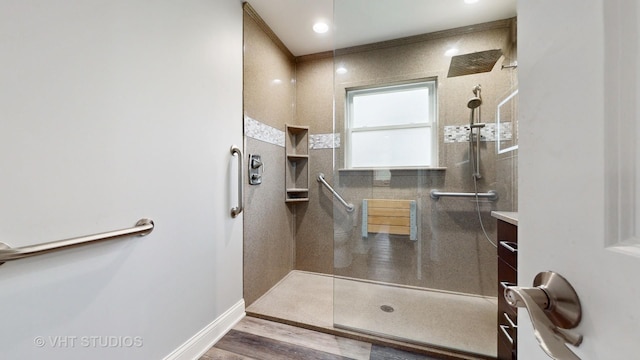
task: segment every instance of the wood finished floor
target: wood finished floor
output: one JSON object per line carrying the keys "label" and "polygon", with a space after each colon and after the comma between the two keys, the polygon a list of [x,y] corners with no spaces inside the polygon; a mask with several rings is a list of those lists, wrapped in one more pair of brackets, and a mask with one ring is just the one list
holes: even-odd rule
{"label": "wood finished floor", "polygon": [[421,354],[412,353],[391,348],[305,329],[247,316],[243,319],[208,351],[200,360],[219,360],[223,359],[238,360],[342,360],[348,359],[365,360],[438,360]]}

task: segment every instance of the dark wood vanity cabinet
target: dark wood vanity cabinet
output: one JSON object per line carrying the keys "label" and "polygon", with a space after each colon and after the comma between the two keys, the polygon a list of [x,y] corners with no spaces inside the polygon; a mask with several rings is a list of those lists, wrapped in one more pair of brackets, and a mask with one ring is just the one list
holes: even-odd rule
{"label": "dark wood vanity cabinet", "polygon": [[517,345],[517,310],[509,305],[504,298],[503,294],[506,286],[517,284],[517,225],[499,219],[497,220],[498,260],[498,316],[497,320],[498,344],[498,360],[513,360],[517,359],[516,345]]}

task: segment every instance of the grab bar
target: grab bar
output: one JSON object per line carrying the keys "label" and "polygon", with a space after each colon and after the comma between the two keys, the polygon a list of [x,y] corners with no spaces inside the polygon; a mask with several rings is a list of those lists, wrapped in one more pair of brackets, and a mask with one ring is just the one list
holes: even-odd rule
{"label": "grab bar", "polygon": [[353,204],[349,203],[348,203],[335,191],[326,181],[324,177],[325,176],[323,173],[319,173],[317,179],[318,182],[320,182],[326,186],[339,201],[347,210],[349,212],[353,212],[355,208]]}
{"label": "grab bar", "polygon": [[491,201],[494,201],[498,199],[498,193],[494,190],[490,190],[485,193],[473,193],[451,192],[443,192],[435,189],[430,191],[430,197],[435,200],[437,200],[441,197],[451,197],[480,198],[487,199]]}
{"label": "grab bar", "polygon": [[150,219],[143,218],[138,221],[135,226],[130,228],[101,233],[85,236],[49,242],[40,244],[21,247],[16,248],[12,248],[5,243],[0,242],[0,266],[5,262],[44,254],[73,247],[85,245],[105,240],[109,240],[134,235],[145,236],[152,232],[154,228],[154,222]]}
{"label": "grab bar", "polygon": [[232,156],[238,153],[238,206],[231,209],[231,217],[234,218],[238,216],[243,210],[243,184],[244,176],[243,171],[244,167],[243,163],[244,161],[242,152],[240,148],[233,144],[230,150]]}

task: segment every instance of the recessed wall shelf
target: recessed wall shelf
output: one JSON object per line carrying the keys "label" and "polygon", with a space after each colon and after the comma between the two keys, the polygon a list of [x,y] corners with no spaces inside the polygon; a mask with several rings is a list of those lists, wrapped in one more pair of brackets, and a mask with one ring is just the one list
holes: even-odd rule
{"label": "recessed wall shelf", "polygon": [[285,186],[285,203],[307,202],[309,199],[309,180],[310,176],[309,159],[309,126],[287,125],[285,127]]}
{"label": "recessed wall shelf", "polygon": [[293,161],[304,160],[308,159],[310,157],[307,155],[291,154],[287,154],[287,158],[289,161]]}

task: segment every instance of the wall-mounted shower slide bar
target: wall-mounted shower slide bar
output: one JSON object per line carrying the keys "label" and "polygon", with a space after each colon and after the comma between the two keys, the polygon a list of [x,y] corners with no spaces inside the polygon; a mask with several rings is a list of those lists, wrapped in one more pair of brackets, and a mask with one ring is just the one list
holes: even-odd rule
{"label": "wall-mounted shower slide bar", "polygon": [[12,248],[4,243],[0,242],[0,265],[7,261],[15,260],[44,254],[73,247],[81,246],[105,240],[110,240],[132,235],[145,236],[152,232],[154,228],[154,222],[150,219],[145,218],[138,221],[134,227],[118,230],[79,237],[27,246],[15,248]]}
{"label": "wall-mounted shower slide bar", "polygon": [[498,193],[494,190],[490,190],[485,193],[478,193],[470,192],[472,193],[450,192],[443,192],[435,189],[431,190],[430,195],[432,199],[437,200],[441,197],[457,197],[472,198],[487,199],[491,201],[494,201],[498,199]]}
{"label": "wall-mounted shower slide bar", "polygon": [[347,210],[349,212],[353,212],[355,208],[353,204],[349,203],[346,202],[325,180],[325,176],[323,173],[319,173],[317,179],[318,182],[320,182],[327,187],[338,200]]}

